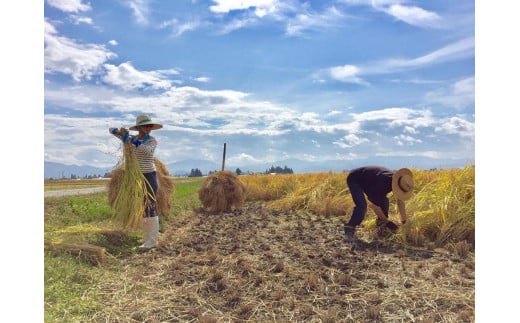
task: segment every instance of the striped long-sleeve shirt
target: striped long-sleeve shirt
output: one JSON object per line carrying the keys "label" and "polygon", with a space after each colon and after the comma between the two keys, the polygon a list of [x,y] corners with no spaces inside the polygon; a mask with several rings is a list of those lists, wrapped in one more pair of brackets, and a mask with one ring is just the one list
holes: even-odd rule
{"label": "striped long-sleeve shirt", "polygon": [[154,152],[157,145],[157,141],[153,136],[146,135],[142,142],[143,143],[136,148],[133,144],[132,146],[136,155],[140,168],[143,173],[148,173],[156,171],[154,160]]}

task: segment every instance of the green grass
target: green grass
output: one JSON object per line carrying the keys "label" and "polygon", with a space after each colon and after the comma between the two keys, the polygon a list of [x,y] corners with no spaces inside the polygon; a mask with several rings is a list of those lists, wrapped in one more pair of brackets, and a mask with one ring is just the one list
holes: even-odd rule
{"label": "green grass", "polygon": [[[117,264],[109,259],[101,266],[93,266],[80,257],[57,251],[51,248],[46,248],[44,255],[44,322],[82,322],[91,320],[93,314],[103,306],[103,292],[100,288],[100,282],[114,281],[120,279],[121,271]],[[105,248],[108,254],[115,257],[123,257],[136,252],[134,247],[139,244],[142,236],[142,232],[128,232],[116,246],[107,240],[106,232],[117,230],[110,220],[111,216],[111,210],[108,200],[107,192],[69,197],[45,198],[44,205],[45,220],[44,225],[44,236],[45,244],[60,243],[89,244]],[[173,199],[174,203],[168,217],[181,216],[190,213],[192,209],[200,205],[198,198],[198,190],[205,178],[191,178],[179,180],[176,184]]]}
{"label": "green grass", "polygon": [[107,270],[103,270],[78,262],[76,258],[66,255],[56,256],[52,256],[46,253],[44,267],[44,278],[45,282],[44,291],[44,303],[45,311],[44,316],[45,322],[74,322],[83,321],[88,317],[92,317],[91,313],[94,313],[104,305],[98,302],[99,282],[104,281],[110,272]]}
{"label": "green grass", "polygon": [[200,201],[198,197],[198,191],[202,184],[205,179],[204,177],[195,177],[181,180],[175,187],[173,203],[172,207],[171,214],[176,215],[181,215],[185,214],[189,212],[195,208],[200,207]]}

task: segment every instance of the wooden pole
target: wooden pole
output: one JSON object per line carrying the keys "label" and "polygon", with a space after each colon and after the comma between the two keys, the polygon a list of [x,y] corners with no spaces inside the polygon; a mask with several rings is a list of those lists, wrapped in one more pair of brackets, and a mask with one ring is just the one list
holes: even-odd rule
{"label": "wooden pole", "polygon": [[223,153],[222,164],[222,169],[220,170],[224,171],[225,164],[226,152],[226,143],[224,143]]}

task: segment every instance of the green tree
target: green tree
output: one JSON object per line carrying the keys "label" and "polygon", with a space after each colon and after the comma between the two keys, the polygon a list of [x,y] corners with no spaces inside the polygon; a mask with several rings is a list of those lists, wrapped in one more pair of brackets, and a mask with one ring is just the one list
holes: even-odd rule
{"label": "green tree", "polygon": [[202,172],[197,168],[193,169],[191,169],[190,175],[187,177],[200,177],[202,176]]}

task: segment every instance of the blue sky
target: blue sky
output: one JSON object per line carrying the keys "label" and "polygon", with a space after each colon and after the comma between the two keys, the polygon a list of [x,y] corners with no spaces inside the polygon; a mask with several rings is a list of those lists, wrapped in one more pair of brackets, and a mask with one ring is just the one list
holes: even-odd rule
{"label": "blue sky", "polygon": [[416,1],[384,0],[288,1],[260,0],[114,1],[46,0],[44,8],[44,159],[51,162],[102,167],[114,166],[121,154],[120,143],[107,132],[109,127],[132,127],[138,114],[146,113],[165,127],[152,133],[160,142],[155,156],[167,163],[191,159],[203,159],[220,163],[223,143],[227,143],[227,164],[240,165],[268,163],[289,159],[317,162],[327,160],[356,164],[370,163],[371,158],[389,158],[401,160],[403,165],[413,158],[428,158],[434,166],[456,161],[463,163],[475,161],[475,1]]}

